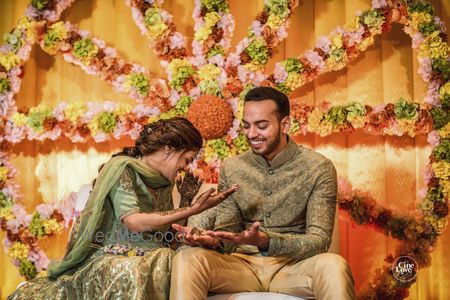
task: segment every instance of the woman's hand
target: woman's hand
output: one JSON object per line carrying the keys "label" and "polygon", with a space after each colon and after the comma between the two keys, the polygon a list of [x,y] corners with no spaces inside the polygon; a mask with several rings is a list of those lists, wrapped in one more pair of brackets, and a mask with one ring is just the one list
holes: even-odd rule
{"label": "woman's hand", "polygon": [[180,176],[176,181],[177,189],[181,197],[180,207],[187,207],[191,205],[192,201],[196,195],[199,191],[203,183],[203,181],[193,174],[192,171],[189,170],[185,172],[185,176],[183,177]]}
{"label": "woman's hand", "polygon": [[192,205],[193,208],[200,213],[219,204],[232,194],[238,189],[238,185],[234,184],[228,189],[219,193],[212,195],[216,190],[213,188],[208,189],[208,190],[199,196],[196,201]]}

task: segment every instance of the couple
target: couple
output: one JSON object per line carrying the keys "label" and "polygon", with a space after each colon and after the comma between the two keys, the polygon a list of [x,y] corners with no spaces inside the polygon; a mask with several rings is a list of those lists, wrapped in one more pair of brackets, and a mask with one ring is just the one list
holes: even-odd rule
{"label": "couple", "polygon": [[[11,295],[10,299],[44,298],[73,299],[121,298],[126,299],[169,299],[186,299],[206,299],[208,293],[225,293],[247,291],[266,291],[283,293],[305,298],[328,299],[354,299],[353,280],[347,262],[338,255],[325,253],[330,245],[336,206],[336,172],[331,162],[316,152],[297,145],[287,136],[290,123],[288,98],[282,93],[269,87],[259,87],[249,91],[245,97],[243,127],[252,151],[226,161],[220,173],[219,193],[209,190],[192,203],[192,199],[198,191],[199,185],[190,175],[177,184],[181,197],[180,209],[173,209],[171,190],[176,174],[193,161],[202,146],[202,139],[198,131],[185,119],[177,118],[146,125],[134,147],[128,148],[114,157],[101,169],[85,209],[72,230],[64,260],[49,267],[49,278],[39,278],[27,283]],[[214,230],[184,227],[184,219],[203,212],[215,214]],[[187,246],[175,253],[166,242],[150,238],[158,231],[167,233],[171,227],[176,230]],[[131,243],[129,239],[105,238],[107,232],[134,232],[138,238]]]}

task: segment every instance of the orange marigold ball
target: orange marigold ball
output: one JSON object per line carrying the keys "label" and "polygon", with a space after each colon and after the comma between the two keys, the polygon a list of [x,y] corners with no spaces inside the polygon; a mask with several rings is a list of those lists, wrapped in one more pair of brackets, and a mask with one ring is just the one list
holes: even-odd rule
{"label": "orange marigold ball", "polygon": [[195,127],[199,130],[204,139],[212,139],[219,138],[226,134],[231,126],[232,125],[233,113],[231,106],[228,102],[218,97],[209,95],[202,95],[190,105],[187,115],[187,119],[192,122]]}

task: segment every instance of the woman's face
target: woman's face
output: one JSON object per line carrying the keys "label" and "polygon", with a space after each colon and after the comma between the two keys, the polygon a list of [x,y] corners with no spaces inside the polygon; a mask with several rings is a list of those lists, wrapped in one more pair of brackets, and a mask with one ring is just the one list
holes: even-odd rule
{"label": "woman's face", "polygon": [[199,151],[189,150],[184,150],[182,151],[170,151],[167,155],[165,159],[161,163],[162,165],[161,172],[164,177],[172,182],[174,180],[178,172],[184,170],[189,164],[193,162]]}

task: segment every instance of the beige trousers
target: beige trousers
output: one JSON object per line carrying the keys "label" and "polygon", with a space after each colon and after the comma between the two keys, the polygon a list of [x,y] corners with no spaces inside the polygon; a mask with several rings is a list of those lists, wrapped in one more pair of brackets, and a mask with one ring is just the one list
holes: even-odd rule
{"label": "beige trousers", "polygon": [[170,299],[175,300],[205,300],[208,293],[267,292],[281,293],[308,299],[336,299],[355,299],[354,288],[354,283],[350,269],[345,259],[338,255],[329,253],[319,254],[299,262],[291,259],[276,257],[266,257],[259,255],[248,255],[236,253],[230,254],[222,254],[202,248],[194,247],[181,250],[174,258],[172,268]]}

